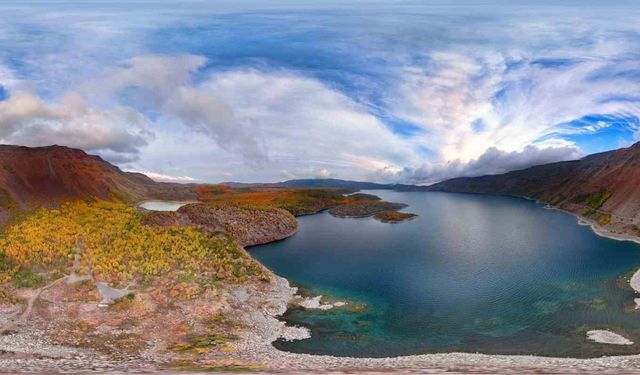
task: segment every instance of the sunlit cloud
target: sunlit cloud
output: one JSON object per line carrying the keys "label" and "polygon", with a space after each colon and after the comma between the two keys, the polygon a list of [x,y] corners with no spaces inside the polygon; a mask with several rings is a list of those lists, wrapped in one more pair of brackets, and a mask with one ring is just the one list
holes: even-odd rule
{"label": "sunlit cloud", "polygon": [[150,171],[142,171],[130,170],[127,172],[137,173],[141,173],[156,181],[161,182],[173,182],[184,183],[195,182],[198,180],[189,176],[176,176],[159,173],[154,172]]}

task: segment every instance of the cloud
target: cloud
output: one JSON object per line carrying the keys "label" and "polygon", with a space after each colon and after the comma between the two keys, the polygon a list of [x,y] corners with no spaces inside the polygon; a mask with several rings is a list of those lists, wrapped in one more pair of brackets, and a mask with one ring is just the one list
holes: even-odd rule
{"label": "cloud", "polygon": [[237,118],[237,114],[228,107],[216,94],[202,88],[194,82],[193,77],[205,64],[207,60],[201,56],[190,55],[168,56],[153,55],[136,57],[127,61],[121,66],[113,70],[103,78],[88,82],[81,87],[81,92],[102,102],[118,100],[130,103],[140,110],[153,112],[169,121],[178,122],[198,132],[209,136],[223,148],[244,157],[247,162],[258,164],[266,159],[266,156],[252,133],[247,130],[245,124]]}
{"label": "cloud", "polygon": [[309,178],[322,179],[330,178],[331,174],[329,170],[325,168],[303,168],[292,171],[285,170],[281,171],[281,176],[286,179],[305,179]]}
{"label": "cloud", "polygon": [[150,55],[148,56],[138,56],[127,60],[107,73],[104,77],[87,81],[81,85],[78,89],[85,97],[97,99],[102,102],[107,102],[111,101],[126,90],[126,99],[133,102],[137,108],[146,109],[158,109],[175,94],[175,90],[192,84],[192,75],[202,68],[206,62],[206,58],[194,55],[165,56],[159,55]]}
{"label": "cloud", "polygon": [[371,171],[386,165],[400,166],[419,160],[410,144],[394,135],[388,127],[361,104],[315,79],[284,71],[268,72],[253,70],[242,70],[214,74],[201,85],[200,89],[215,95],[234,115],[235,120],[243,124],[245,129],[258,137],[273,169],[293,171],[310,169],[317,171],[326,170],[337,171],[341,174],[350,171]]}
{"label": "cloud", "polygon": [[7,92],[16,89],[20,84],[20,80],[18,80],[12,70],[5,66],[0,63],[0,87],[1,91],[5,92],[5,96]]}
{"label": "cloud", "polygon": [[528,145],[521,151],[505,151],[492,147],[475,159],[468,161],[456,160],[441,164],[426,164],[416,169],[406,169],[399,173],[391,174],[391,178],[399,179],[423,184],[433,183],[456,177],[470,177],[493,174],[499,174],[514,170],[524,169],[532,166],[559,161],[580,159],[584,155],[580,150],[572,146],[540,148],[533,145]]}
{"label": "cloud", "polygon": [[80,148],[90,151],[105,151],[137,157],[140,148],[146,145],[153,135],[148,128],[149,124],[147,119],[136,111],[126,107],[116,107],[106,110],[101,110],[90,107],[82,98],[72,94],[66,95],[60,104],[54,105],[44,103],[41,99],[29,93],[14,93],[7,100],[0,102],[0,138],[4,142],[32,146],[39,146],[57,144]]}
{"label": "cloud", "polygon": [[[171,146],[191,153],[198,149],[208,150],[209,165],[229,159],[235,164],[239,156],[246,162],[239,166],[245,173],[264,174],[271,178],[281,175],[327,177],[331,169],[342,173],[356,170],[373,171],[388,166],[396,171],[419,158],[405,141],[395,136],[368,108],[316,79],[285,71],[263,71],[247,69],[205,74],[200,70],[207,62],[203,57],[190,55],[172,56],[154,56],[135,57],[106,72],[104,76],[85,81],[61,98],[60,103],[50,104],[30,93],[16,93],[0,106],[0,136],[7,142],[34,145],[57,143],[98,152],[108,161],[131,165],[136,161],[142,147],[147,147],[159,132]],[[203,134],[211,141],[189,147]],[[158,151],[158,155],[167,155],[167,148]],[[185,133],[176,141],[176,133]]]}
{"label": "cloud", "polygon": [[[421,172],[426,176],[451,176],[468,174],[467,166],[478,160],[483,160],[501,150],[512,158],[516,155],[533,156],[531,145],[540,150],[551,147],[543,161],[562,160],[566,154],[556,152],[563,148],[579,149],[572,136],[579,134],[596,134],[607,130],[609,123],[597,122],[581,127],[567,126],[581,119],[596,116],[634,119],[640,117],[640,106],[636,102],[619,99],[631,97],[640,90],[640,75],[631,78],[627,72],[640,62],[640,57],[632,55],[617,56],[626,52],[610,46],[607,51],[614,56],[573,59],[568,51],[564,60],[556,56],[549,58],[544,64],[540,62],[549,51],[530,51],[516,54],[493,49],[463,52],[453,49],[431,53],[425,66],[407,68],[397,88],[387,102],[396,116],[417,125],[421,130],[412,140],[434,155],[427,168]],[[440,166],[446,166],[451,172],[440,171]],[[553,54],[564,56],[562,49]],[[635,131],[633,122],[627,124]],[[506,161],[498,158],[495,163]],[[501,167],[493,170],[509,170]],[[521,166],[516,163],[512,168]],[[564,62],[555,64],[556,60]]]}
{"label": "cloud", "polygon": [[485,123],[491,119],[493,110],[492,97],[500,89],[501,75],[505,69],[505,61],[498,55],[476,57],[452,51],[439,51],[431,54],[427,66],[407,68],[390,104],[397,116],[418,125],[424,129],[424,145],[433,150],[442,159],[458,158],[469,159],[486,149],[487,142],[483,142],[474,124]]}
{"label": "cloud", "polygon": [[[190,173],[204,179],[227,179],[226,172],[233,171],[234,178],[246,181],[272,181],[282,176],[286,178],[336,176],[350,175],[354,178],[363,178],[380,168],[388,166],[394,170],[400,170],[404,165],[416,163],[421,158],[407,141],[399,138],[365,106],[318,80],[288,71],[264,71],[253,69],[242,69],[206,74],[198,73],[200,82],[175,88],[174,92],[156,114],[158,127],[158,139],[145,150],[150,159],[170,160],[177,165],[190,164]],[[145,165],[146,170],[162,169],[162,163]],[[242,155],[249,156],[258,162],[242,162]],[[256,140],[253,154],[251,140]]]}
{"label": "cloud", "polygon": [[195,182],[198,180],[189,176],[176,176],[159,173],[147,171],[142,171],[130,170],[127,172],[139,173],[143,174],[152,179],[159,182],[173,182],[184,183]]}

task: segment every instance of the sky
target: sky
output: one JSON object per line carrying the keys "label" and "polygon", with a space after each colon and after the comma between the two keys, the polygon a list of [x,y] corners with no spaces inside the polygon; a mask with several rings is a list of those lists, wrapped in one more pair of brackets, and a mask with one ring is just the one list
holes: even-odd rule
{"label": "sky", "polygon": [[296,178],[337,178],[383,182],[427,184],[454,177],[500,173],[537,164],[579,158],[588,154],[629,146],[640,137],[640,7],[632,1],[496,1],[203,1],[4,1],[0,2],[0,143],[40,146],[54,144],[82,148],[127,170],[142,172],[157,180],[184,182],[270,182]]}

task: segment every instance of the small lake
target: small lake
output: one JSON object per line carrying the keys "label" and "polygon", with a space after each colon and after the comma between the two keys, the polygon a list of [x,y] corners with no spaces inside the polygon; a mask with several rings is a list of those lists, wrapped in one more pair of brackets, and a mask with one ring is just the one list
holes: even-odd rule
{"label": "small lake", "polygon": [[[368,191],[390,201],[410,204],[404,211],[420,214],[419,218],[400,224],[384,224],[370,218],[358,219],[335,218],[326,213],[300,217],[300,231],[294,236],[282,241],[251,248],[250,253],[273,271],[305,289],[309,293],[349,301],[348,308],[335,308],[329,311],[292,309],[282,318],[291,324],[308,327],[313,335],[310,339],[288,342],[279,340],[273,345],[285,351],[344,356],[391,356],[443,352],[477,352],[495,354],[532,354],[550,356],[593,357],[605,355],[640,353],[640,310],[635,310],[634,295],[627,281],[640,263],[640,245],[597,237],[589,227],[578,225],[575,217],[526,200],[508,197],[439,193],[405,193],[389,191]],[[600,344],[586,339],[586,330],[611,329],[637,343],[629,346]]]}
{"label": "small lake", "polygon": [[176,211],[181,207],[192,202],[168,201],[161,201],[146,201],[140,204],[139,206],[145,209],[153,211]]}

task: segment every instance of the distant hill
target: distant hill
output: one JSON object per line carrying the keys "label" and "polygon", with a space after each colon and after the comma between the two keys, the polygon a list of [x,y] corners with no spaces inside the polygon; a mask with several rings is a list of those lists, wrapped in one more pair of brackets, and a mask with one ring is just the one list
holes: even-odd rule
{"label": "distant hill", "polygon": [[640,217],[640,142],[630,147],[591,155],[578,160],[546,164],[502,174],[467,178],[455,178],[429,186],[428,191],[435,191],[510,195],[534,199],[583,216],[616,233],[633,233],[637,236]]}
{"label": "distant hill", "polygon": [[346,180],[336,179],[295,179],[274,184],[281,187],[312,188],[339,188],[360,190],[365,189],[395,189],[400,185],[394,184],[380,184],[376,183]]}
{"label": "distant hill", "polygon": [[356,190],[385,190],[408,191],[427,191],[429,187],[425,186],[404,184],[384,184],[369,182],[347,180],[335,179],[298,179],[294,180],[290,180],[274,184],[275,186],[282,187],[313,188],[338,188]]}

